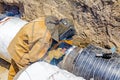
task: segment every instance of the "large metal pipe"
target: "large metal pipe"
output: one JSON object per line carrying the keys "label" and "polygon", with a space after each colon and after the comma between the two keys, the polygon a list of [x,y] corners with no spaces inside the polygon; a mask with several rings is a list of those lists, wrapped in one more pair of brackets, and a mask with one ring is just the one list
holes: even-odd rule
{"label": "large metal pipe", "polygon": [[77,47],[70,47],[72,48],[68,49],[67,54],[64,58],[64,60],[60,63],[61,65],[60,67],[69,71],[73,73],[78,76],[80,76],[86,79],[86,80],[90,80],[92,78],[95,80],[120,80],[120,55],[116,54],[113,54],[110,59],[106,59],[101,57],[96,57],[96,54],[102,54],[100,53],[104,54],[106,52],[101,48],[93,46],[89,45],[91,46],[89,46],[86,48],[82,50],[81,50]]}
{"label": "large metal pipe", "polygon": [[14,17],[8,17],[4,18],[4,19],[0,21],[0,58],[2,58],[7,61],[10,62],[11,57],[10,56],[7,50],[8,47],[11,41],[17,33],[27,22],[18,18]]}
{"label": "large metal pipe", "polygon": [[56,66],[51,65],[45,62],[38,61],[38,62],[33,63],[33,64],[17,73],[17,74],[14,79],[15,80],[86,80],[81,77],[77,77],[69,72],[64,70],[62,70]]}
{"label": "large metal pipe", "polygon": [[[76,47],[72,47],[66,51],[66,53],[67,55],[65,56],[63,61],[61,62],[62,64],[61,68],[65,69],[73,73],[78,76],[81,76],[87,79],[88,80],[91,78],[94,78],[94,80],[119,80],[120,78],[120,55],[114,53],[110,59],[99,58],[94,55],[97,53],[104,53],[101,48],[96,47],[92,46],[90,46],[82,50],[80,48]],[[17,33],[27,22],[22,20],[18,18],[7,18],[6,20],[2,22],[0,20],[0,57],[1,57],[7,61],[10,62],[11,57],[10,56],[7,50],[7,48],[9,44],[14,37]]]}

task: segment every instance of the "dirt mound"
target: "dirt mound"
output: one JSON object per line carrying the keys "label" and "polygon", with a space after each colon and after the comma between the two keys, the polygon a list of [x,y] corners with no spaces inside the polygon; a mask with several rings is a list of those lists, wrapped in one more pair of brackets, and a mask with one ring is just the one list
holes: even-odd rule
{"label": "dirt mound", "polygon": [[119,0],[30,0],[32,1],[26,0],[1,0],[0,2],[2,6],[3,3],[11,5],[15,5],[18,6],[22,15],[22,19],[28,20],[29,21],[39,17],[43,15],[55,15],[60,18],[67,17],[73,19],[76,24],[76,29],[78,33],[79,39],[83,39],[84,40],[80,40],[80,45],[86,40],[92,44],[98,45],[102,47],[109,48],[113,47],[113,46],[117,47],[117,49],[120,53],[120,4],[119,6],[120,2]]}

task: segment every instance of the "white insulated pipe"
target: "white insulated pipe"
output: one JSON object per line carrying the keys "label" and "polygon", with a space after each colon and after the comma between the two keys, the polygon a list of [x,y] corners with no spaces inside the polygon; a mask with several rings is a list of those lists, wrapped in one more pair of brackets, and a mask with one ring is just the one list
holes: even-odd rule
{"label": "white insulated pipe", "polygon": [[86,80],[81,77],[78,77],[69,72],[68,71],[59,69],[57,66],[51,65],[45,62],[39,62],[41,61],[37,62],[31,65],[25,69],[21,70],[23,71],[17,72],[19,73],[15,76],[14,80]]}
{"label": "white insulated pipe", "polygon": [[4,18],[4,19],[0,21],[0,58],[1,58],[9,62],[10,62],[11,58],[7,50],[8,47],[10,43],[17,33],[27,22],[18,18],[14,17],[8,17]]}

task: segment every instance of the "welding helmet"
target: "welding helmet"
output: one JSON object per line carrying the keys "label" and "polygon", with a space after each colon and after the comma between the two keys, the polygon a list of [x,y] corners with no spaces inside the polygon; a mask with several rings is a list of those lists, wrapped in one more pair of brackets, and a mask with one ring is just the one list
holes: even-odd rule
{"label": "welding helmet", "polygon": [[59,20],[57,17],[53,16],[47,16],[45,20],[46,24],[47,27],[50,32],[53,39],[58,42],[59,41],[65,39],[67,39],[75,34],[75,31],[73,22],[66,18]]}
{"label": "welding helmet", "polygon": [[55,41],[59,41],[58,30],[58,21],[59,21],[57,17],[53,16],[47,16],[45,19],[45,21],[47,28],[50,32],[52,37]]}
{"label": "welding helmet", "polygon": [[64,40],[65,38],[65,40],[70,38],[74,35],[75,35],[76,32],[74,26],[73,22],[69,19],[67,18],[63,18],[65,19],[61,19],[59,22],[58,32],[59,34],[59,40]]}

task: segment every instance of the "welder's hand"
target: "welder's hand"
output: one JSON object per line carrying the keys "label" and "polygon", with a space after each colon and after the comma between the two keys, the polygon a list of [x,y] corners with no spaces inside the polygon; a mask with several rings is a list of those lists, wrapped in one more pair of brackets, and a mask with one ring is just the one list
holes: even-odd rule
{"label": "welder's hand", "polygon": [[53,58],[58,59],[63,56],[66,50],[67,49],[63,48],[65,49],[59,48],[58,49],[49,51],[48,54],[48,55],[45,60],[45,61],[50,62]]}
{"label": "welder's hand", "polygon": [[64,52],[62,53],[65,54],[66,48],[64,48],[60,50],[62,51],[60,52]]}

